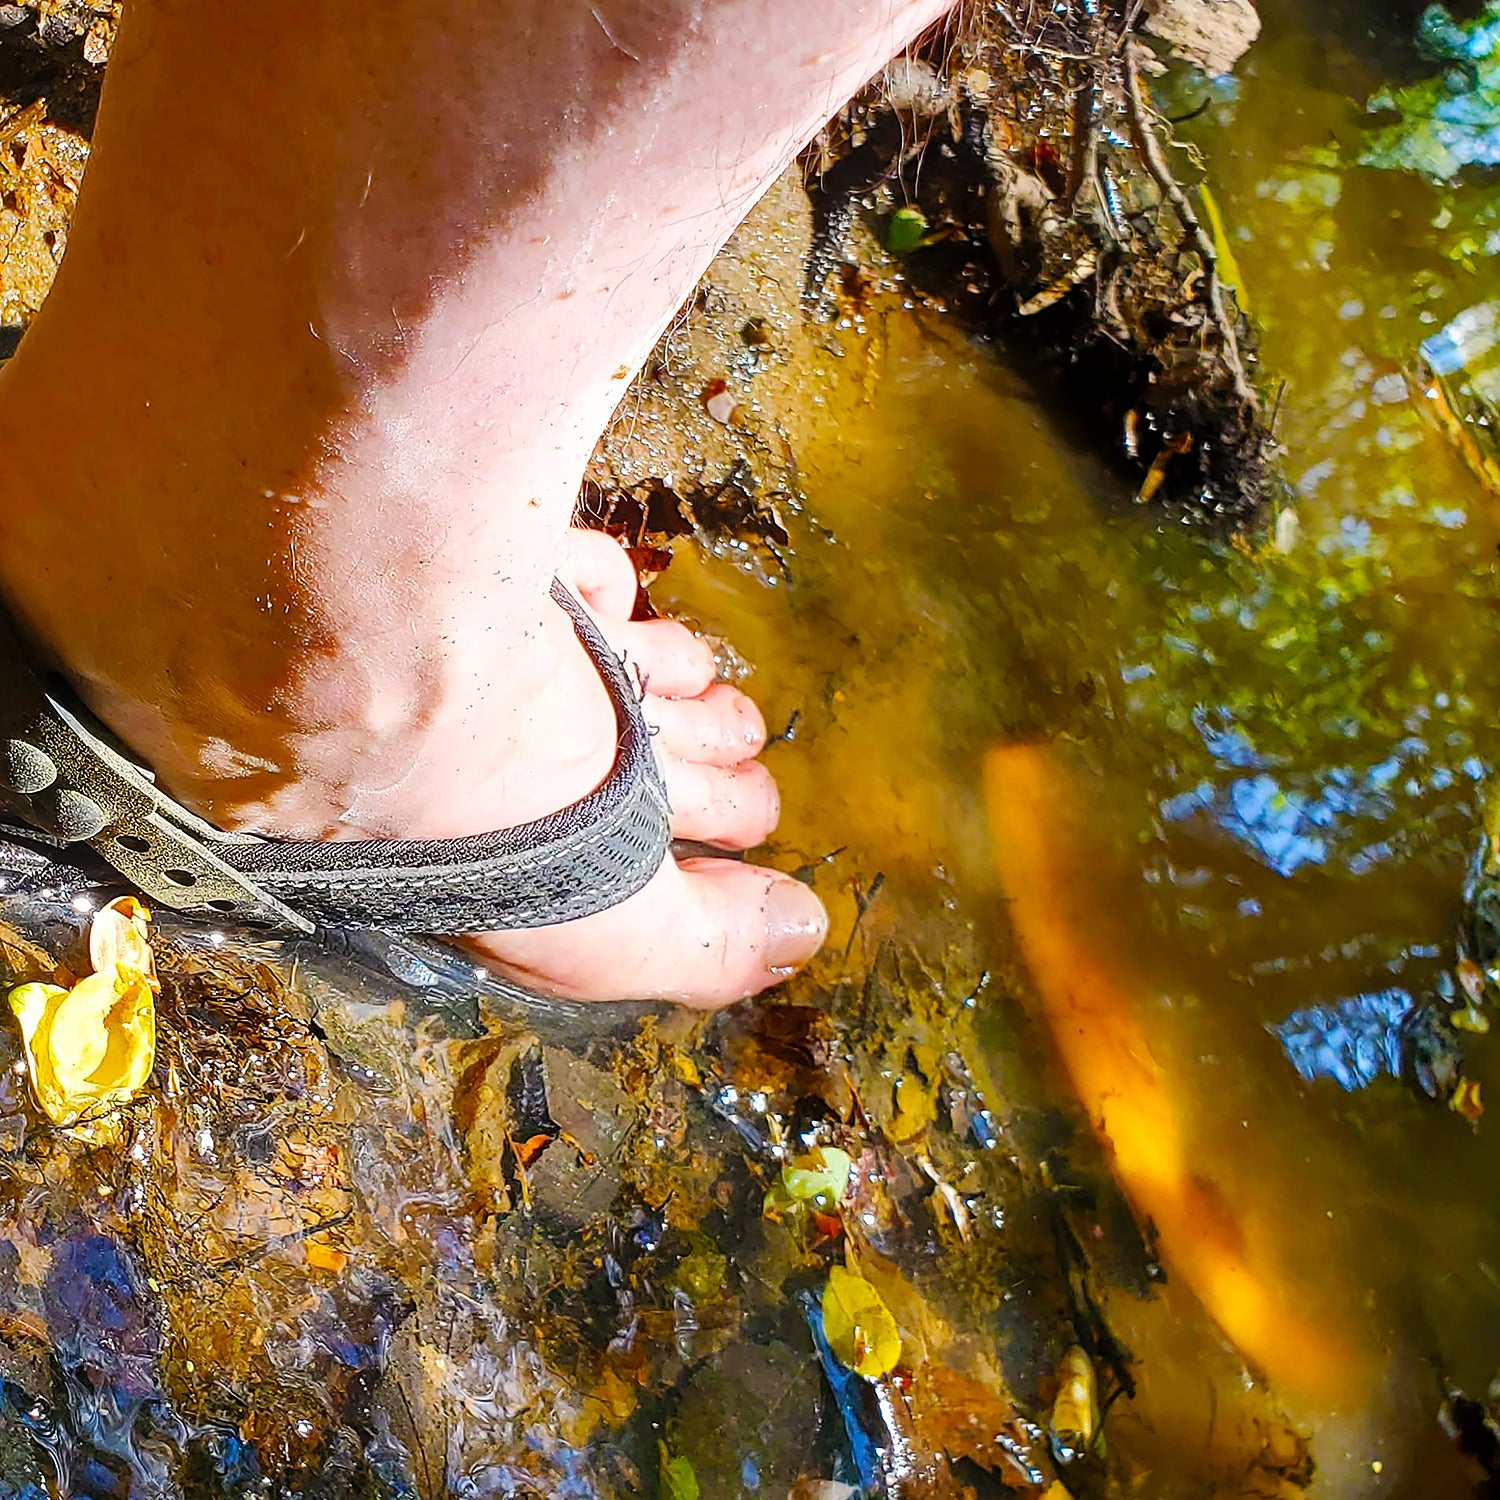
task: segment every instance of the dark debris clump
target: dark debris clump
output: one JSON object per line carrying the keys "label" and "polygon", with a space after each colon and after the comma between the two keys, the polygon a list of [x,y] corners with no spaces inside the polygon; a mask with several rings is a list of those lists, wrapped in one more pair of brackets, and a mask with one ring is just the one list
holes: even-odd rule
{"label": "dark debris clump", "polygon": [[1233,525],[1254,517],[1271,481],[1272,433],[1254,378],[1254,336],[1225,274],[1226,253],[1213,208],[1191,181],[1192,165],[1171,147],[1171,127],[1152,104],[1150,78],[1162,68],[1146,40],[1128,29],[1124,6],[1073,2],[1010,12],[1005,6],[982,7],[888,70],[883,85],[842,112],[804,158],[819,227],[806,290],[817,303],[845,271],[849,231],[862,218],[878,226],[914,288],[958,314],[1036,378],[1088,445],[1111,456],[1132,476],[1140,502],[1159,501],[1184,516]]}

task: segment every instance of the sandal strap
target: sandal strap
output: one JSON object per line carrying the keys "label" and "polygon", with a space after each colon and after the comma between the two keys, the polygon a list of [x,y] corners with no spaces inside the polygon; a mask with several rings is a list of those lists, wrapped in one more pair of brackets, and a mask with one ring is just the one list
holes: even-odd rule
{"label": "sandal strap", "polygon": [[222,832],[188,811],[155,787],[153,773],[133,760],[61,685],[40,680],[12,628],[0,618],[0,806],[54,846],[85,844],[146,894],[174,909],[312,933],[325,926],[450,934],[535,927],[573,920],[614,906],[643,888],[665,859],[670,845],[668,797],[634,685],[587,612],[560,582],[553,581],[551,597],[567,612],[614,705],[618,734],[618,754],[609,775],[592,793],[558,812],[513,828],[458,839],[301,842]]}

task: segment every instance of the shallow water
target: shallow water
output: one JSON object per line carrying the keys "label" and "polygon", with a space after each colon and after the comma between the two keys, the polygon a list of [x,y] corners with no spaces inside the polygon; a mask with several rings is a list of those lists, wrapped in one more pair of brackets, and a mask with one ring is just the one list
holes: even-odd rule
{"label": "shallow water", "polygon": [[[849,359],[860,370],[828,392],[824,424],[799,454],[809,502],[792,531],[790,570],[769,589],[725,561],[678,557],[663,588],[757,664],[751,684],[774,728],[799,714],[792,742],[770,751],[787,807],[777,843],[789,867],[841,849],[817,874],[841,947],[876,872],[888,928],[940,947],[966,922],[997,976],[1020,970],[986,822],[980,760],[991,745],[1049,742],[1070,796],[1043,811],[1080,882],[1066,904],[1075,943],[1127,987],[1197,1164],[1270,1246],[1281,1294],[1335,1350],[1344,1378],[1315,1393],[1282,1387],[1276,1397],[1319,1437],[1317,1496],[1465,1494],[1435,1415],[1448,1384],[1481,1395],[1500,1368],[1500,1151],[1489,1119],[1473,1124],[1390,1075],[1347,1090],[1335,1076],[1300,1077],[1277,1028],[1309,1036],[1309,1008],[1366,996],[1392,1016],[1450,984],[1463,888],[1500,733],[1500,660],[1494,651],[1496,510],[1428,411],[1413,360],[1419,342],[1500,284],[1499,256],[1449,259],[1452,200],[1426,184],[1357,167],[1361,101],[1392,71],[1420,72],[1403,16],[1368,34],[1358,16],[1266,7],[1265,37],[1195,125],[1262,336],[1262,368],[1285,380],[1279,422],[1291,495],[1272,537],[1235,547],[1143,513],[1105,468],[1079,456],[1017,377],[929,317],[887,305]],[[1168,1491],[1194,1493],[1195,1458],[1215,1419],[1201,1315],[1179,1283],[1168,1295],[1179,1332],[1134,1297],[1110,1300],[1115,1325],[1142,1358],[1142,1416],[1110,1419]],[[1016,1002],[998,984],[982,998],[995,1089],[1038,1106],[1068,1090]],[[1493,1097],[1500,1088],[1491,1037],[1470,1036],[1463,1071]]]}

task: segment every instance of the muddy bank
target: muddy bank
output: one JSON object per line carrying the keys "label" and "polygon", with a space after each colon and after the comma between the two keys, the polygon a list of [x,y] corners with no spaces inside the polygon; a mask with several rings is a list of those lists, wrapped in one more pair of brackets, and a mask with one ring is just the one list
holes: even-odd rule
{"label": "muddy bank", "polygon": [[1159,5],[1146,20],[1156,33],[1127,35],[1124,14],[1107,7],[1054,7],[1017,21],[1001,8],[958,20],[894,65],[833,121],[720,257],[628,396],[595,464],[601,488],[672,488],[690,512],[722,489],[730,502],[729,529],[774,541],[775,526],[746,499],[795,495],[796,407],[825,375],[817,356],[832,329],[861,329],[872,295],[887,289],[958,319],[1032,379],[1049,407],[1070,422],[1078,443],[1108,458],[1144,502],[1229,528],[1250,523],[1278,490],[1270,419],[1258,388],[1254,336],[1235,289],[1236,266],[1212,197],[1192,156],[1176,148],[1156,95],[1171,64],[1174,88],[1240,55],[1259,29],[1249,5]]}

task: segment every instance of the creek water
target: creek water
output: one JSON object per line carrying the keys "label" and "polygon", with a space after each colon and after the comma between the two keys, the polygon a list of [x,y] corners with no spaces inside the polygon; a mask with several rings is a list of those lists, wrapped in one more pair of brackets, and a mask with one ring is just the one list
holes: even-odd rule
{"label": "creek water", "polygon": [[[800,457],[808,502],[791,529],[790,567],[768,587],[726,558],[678,557],[662,590],[756,663],[750,684],[774,728],[800,714],[792,740],[769,751],[787,809],[777,843],[789,866],[842,850],[817,872],[841,948],[875,876],[892,927],[940,946],[965,926],[996,973],[1018,977],[980,997],[992,1091],[1042,1102],[1070,1098],[1069,1068],[1032,1030],[1045,977],[1026,972],[987,815],[982,763],[994,746],[1048,746],[1057,799],[1029,808],[1063,850],[1069,949],[1121,984],[1182,1131],[1190,1161],[1268,1245],[1280,1301],[1327,1343],[1334,1378],[1312,1392],[1290,1371],[1279,1400],[1315,1432],[1316,1496],[1467,1494],[1435,1417],[1447,1386],[1481,1395],[1500,1371],[1500,1146],[1488,1116],[1472,1123],[1363,1056],[1367,1078],[1329,1062],[1329,1009],[1363,997],[1369,1037],[1392,1038],[1407,1007],[1451,988],[1455,937],[1500,731],[1495,508],[1431,415],[1414,358],[1420,341],[1500,285],[1496,253],[1455,251],[1449,227],[1473,199],[1357,165],[1364,98],[1390,76],[1421,71],[1408,39],[1414,19],[1273,5],[1234,86],[1184,88],[1185,109],[1208,105],[1182,132],[1203,152],[1275,383],[1289,492],[1272,535],[1245,546],[1201,534],[1139,507],[992,351],[893,301],[876,311]],[[1117,1407],[1116,1431],[1155,1476],[1141,1493],[1206,1493],[1189,1455],[1213,1443],[1219,1341],[1179,1278],[1163,1301],[1114,1296],[1109,1312],[1141,1358],[1143,1416]],[[1500,1098],[1494,1037],[1471,1036],[1463,1073]],[[1261,1322],[1265,1365],[1296,1366],[1300,1336]],[[1159,1248],[1170,1275],[1175,1246],[1164,1229]]]}

